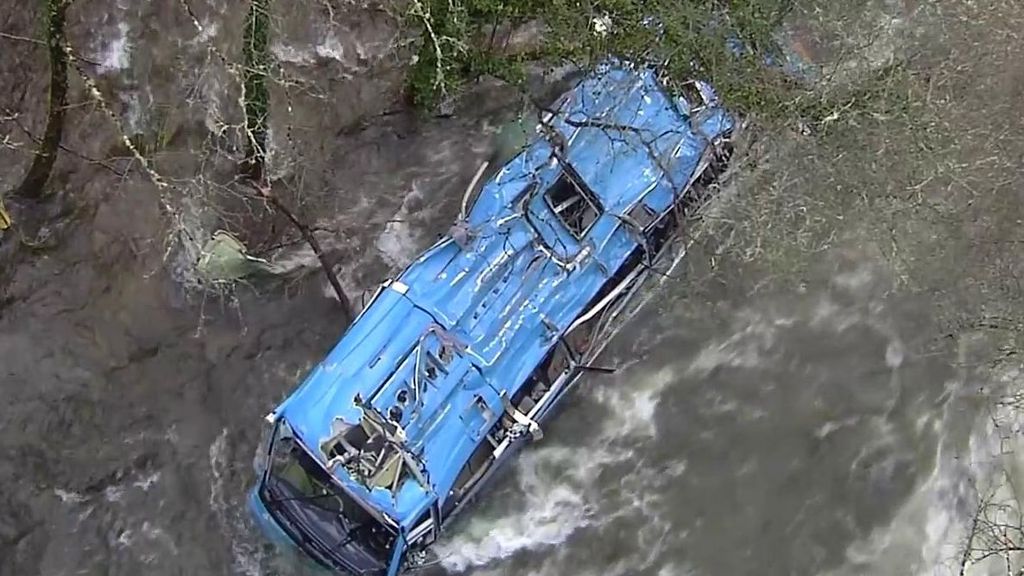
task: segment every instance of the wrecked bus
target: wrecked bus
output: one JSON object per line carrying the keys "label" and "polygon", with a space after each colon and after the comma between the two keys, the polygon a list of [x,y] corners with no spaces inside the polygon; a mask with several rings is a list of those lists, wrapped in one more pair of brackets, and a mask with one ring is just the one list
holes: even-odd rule
{"label": "wrecked bus", "polygon": [[645,277],[651,275],[692,211],[710,194],[729,157],[734,121],[705,82],[688,82],[676,97],[670,96],[652,70],[607,64],[585,77],[541,115],[537,133],[524,149],[480,185],[472,185],[453,229],[392,279],[385,281],[331,351],[267,418],[270,428],[265,465],[248,499],[252,513],[265,532],[335,573],[392,575],[429,564],[431,543],[526,443],[541,439],[543,422],[582,374],[602,368],[591,365],[612,334]]}

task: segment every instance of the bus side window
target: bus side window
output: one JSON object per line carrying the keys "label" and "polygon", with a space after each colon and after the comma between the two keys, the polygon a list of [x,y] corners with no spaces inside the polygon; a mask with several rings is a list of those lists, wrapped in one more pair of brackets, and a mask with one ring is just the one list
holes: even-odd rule
{"label": "bus side window", "polygon": [[417,550],[428,546],[435,542],[438,534],[438,518],[436,512],[435,507],[431,507],[431,509],[423,513],[416,523],[410,533],[409,542],[409,550]]}
{"label": "bus side window", "polygon": [[546,369],[546,377],[547,381],[552,383],[557,380],[559,376],[570,370],[572,364],[569,352],[563,341],[559,340],[549,354]]}

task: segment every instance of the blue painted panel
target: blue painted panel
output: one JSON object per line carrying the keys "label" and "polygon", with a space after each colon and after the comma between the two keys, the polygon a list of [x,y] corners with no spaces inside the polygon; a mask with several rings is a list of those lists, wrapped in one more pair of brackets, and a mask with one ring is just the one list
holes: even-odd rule
{"label": "blue painted panel", "polygon": [[[690,118],[691,103],[666,96],[652,72],[611,66],[587,78],[558,101],[551,125],[562,134],[564,157],[605,210],[582,239],[574,238],[544,200],[543,193],[563,170],[553,159],[553,144],[540,136],[485,183],[468,215],[469,241],[462,246],[447,236],[414,260],[397,278],[399,284],[384,290],[296,391],[277,410],[323,461],[318,446],[330,435],[335,418],[356,424],[362,413],[353,400],[357,393],[387,415],[403,389],[411,393],[418,362],[428,353],[438,356],[444,338],[460,350],[420,389],[425,392],[420,407],[401,406],[407,448],[423,462],[429,485],[424,487],[410,477],[394,493],[382,488],[367,490],[339,467],[334,473],[339,481],[408,529],[433,504],[449,493],[459,472],[502,410],[500,394],[514,395],[569,325],[582,313],[613,274],[639,245],[617,217],[641,200],[659,212],[669,208],[713,139],[732,128],[732,118],[715,104]],[[570,266],[556,262],[550,254],[565,261],[579,259]]]}

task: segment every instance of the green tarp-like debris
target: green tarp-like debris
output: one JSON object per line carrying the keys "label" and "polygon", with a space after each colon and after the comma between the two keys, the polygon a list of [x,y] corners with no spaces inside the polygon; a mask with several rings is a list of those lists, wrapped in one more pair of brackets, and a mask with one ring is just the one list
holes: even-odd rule
{"label": "green tarp-like debris", "polygon": [[249,256],[244,244],[228,232],[219,229],[203,247],[202,254],[198,264],[198,270],[201,277],[209,281],[233,281],[260,272],[271,272],[271,265],[265,260]]}
{"label": "green tarp-like debris", "polygon": [[521,117],[501,126],[493,138],[493,144],[494,148],[492,166],[500,166],[509,161],[527,147],[529,142],[536,137],[536,122],[531,122],[525,118]]}

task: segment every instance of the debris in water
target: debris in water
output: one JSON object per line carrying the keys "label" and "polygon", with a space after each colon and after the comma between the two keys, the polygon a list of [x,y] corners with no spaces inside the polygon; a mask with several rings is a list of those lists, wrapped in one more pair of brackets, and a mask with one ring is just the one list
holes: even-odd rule
{"label": "debris in water", "polygon": [[12,220],[7,212],[3,202],[3,198],[0,196],[0,230],[5,230],[12,225]]}
{"label": "debris in water", "polygon": [[230,281],[240,279],[258,272],[273,272],[269,261],[248,255],[246,246],[239,240],[228,232],[223,230],[218,230],[204,246],[198,265],[198,270],[201,277],[209,281]]}

